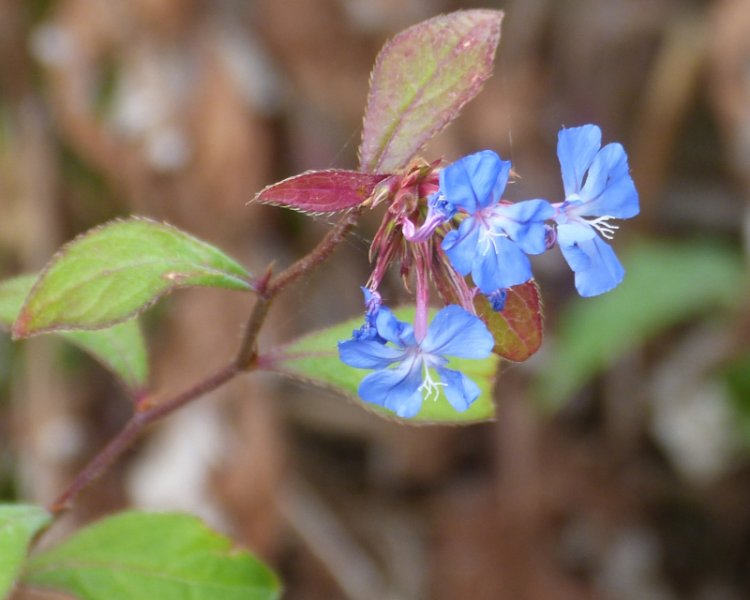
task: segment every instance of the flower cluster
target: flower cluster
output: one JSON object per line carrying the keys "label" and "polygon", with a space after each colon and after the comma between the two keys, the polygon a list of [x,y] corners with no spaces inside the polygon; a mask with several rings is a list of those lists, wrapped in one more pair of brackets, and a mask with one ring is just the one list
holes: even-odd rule
{"label": "flower cluster", "polygon": [[[388,308],[369,305],[364,328],[355,332],[352,339],[338,343],[341,361],[351,366],[364,369],[375,369],[374,373],[367,375],[359,385],[358,393],[365,401],[387,408],[401,417],[414,417],[420,410],[424,396],[434,399],[442,388],[449,403],[458,411],[465,411],[479,395],[479,387],[461,372],[447,368],[449,361],[446,356],[474,359],[482,359],[489,356],[494,345],[494,339],[481,320],[456,305],[447,306],[437,313],[422,339],[418,339],[412,326],[397,319]],[[432,368],[437,372],[438,380],[433,379]]]}
{"label": "flower cluster", "polygon": [[[375,198],[390,198],[389,208],[370,252],[376,266],[365,290],[366,312],[365,323],[349,340],[339,343],[340,360],[353,367],[376,370],[362,380],[358,392],[364,400],[384,407],[405,418],[418,414],[424,398],[437,398],[441,389],[456,411],[465,411],[480,394],[477,385],[460,372],[445,368],[449,356],[477,359],[488,357],[495,341],[475,310],[477,295],[483,295],[494,311],[503,311],[508,289],[532,280],[530,257],[558,246],[574,274],[575,286],[581,297],[597,296],[618,286],[625,272],[609,243],[618,227],[611,220],[631,218],[639,213],[639,201],[622,145],[613,142],[601,147],[601,130],[593,124],[559,131],[557,154],[561,169],[564,195],[560,202],[538,199],[510,202],[503,197],[512,166],[489,149],[466,156],[438,171],[434,165],[416,164],[405,175],[387,180]],[[414,271],[416,286],[416,313],[414,327],[400,321],[383,305],[377,290],[389,263],[401,261],[401,274],[405,279]],[[446,306],[427,324],[430,280]]]}

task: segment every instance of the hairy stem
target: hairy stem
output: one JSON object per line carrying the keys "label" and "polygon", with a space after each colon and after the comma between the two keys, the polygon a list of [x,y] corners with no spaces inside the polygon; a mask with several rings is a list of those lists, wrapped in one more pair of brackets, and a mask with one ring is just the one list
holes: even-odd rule
{"label": "hairy stem", "polygon": [[291,283],[327,259],[333,251],[343,240],[356,223],[363,210],[359,207],[347,213],[342,217],[311,252],[294,263],[284,271],[269,282],[266,295],[272,297],[279,293]]}
{"label": "hairy stem", "polygon": [[252,371],[256,368],[257,348],[257,339],[274,297],[299,278],[309,272],[328,258],[357,221],[362,209],[355,209],[344,215],[311,252],[274,277],[269,274],[256,284],[258,295],[245,328],[242,341],[235,357],[229,364],[180,393],[156,404],[147,397],[140,400],[136,406],[136,411],[120,432],[75,476],[69,485],[50,506],[50,512],[57,514],[71,507],[77,496],[102,475],[127,451],[147,426],[165,417],[181,407],[218,388],[241,373]]}

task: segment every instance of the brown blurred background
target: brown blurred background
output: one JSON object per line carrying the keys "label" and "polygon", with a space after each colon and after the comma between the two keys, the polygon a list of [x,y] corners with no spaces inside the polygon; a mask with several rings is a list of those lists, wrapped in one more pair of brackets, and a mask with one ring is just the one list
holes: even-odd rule
{"label": "brown blurred background", "polygon": [[[265,185],[309,168],[354,168],[370,67],[381,44],[400,29],[444,11],[483,6],[507,11],[495,75],[455,123],[426,149],[426,156],[450,159],[488,147],[512,161],[521,178],[510,195],[558,200],[562,190],[554,148],[559,127],[597,122],[606,140],[624,143],[641,197],[642,215],[624,225],[614,244],[631,277],[604,302],[575,299],[571,275],[556,252],[535,261],[546,305],[545,346],[528,364],[506,366],[497,384],[498,421],[468,428],[397,426],[323,392],[260,374],[236,381],[155,427],[119,465],[85,494],[55,534],[127,506],[192,511],[256,552],[281,572],[289,599],[730,600],[750,599],[750,304],[745,273],[750,187],[750,1],[620,0],[510,0],[502,3],[431,0],[0,0],[0,277],[41,269],[60,244],[96,224],[132,213],[160,218],[218,245],[259,273],[273,260],[283,267],[314,245],[332,221],[246,203]],[[0,340],[0,498],[47,503],[128,417],[128,399],[104,370],[69,347],[44,338],[13,345],[4,335]],[[145,315],[156,390],[167,392],[186,386],[233,354],[251,300],[223,291],[195,290],[178,293]],[[372,213],[329,263],[278,300],[262,338],[264,348],[361,311],[360,285],[368,276],[367,247],[380,216]],[[390,300],[405,299],[395,277],[387,283]]]}

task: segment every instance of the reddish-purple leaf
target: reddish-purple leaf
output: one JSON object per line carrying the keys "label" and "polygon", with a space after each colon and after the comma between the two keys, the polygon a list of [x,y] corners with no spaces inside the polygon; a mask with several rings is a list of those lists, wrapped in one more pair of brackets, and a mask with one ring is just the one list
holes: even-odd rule
{"label": "reddish-purple leaf", "polygon": [[466,10],[443,15],[418,24],[398,34],[384,46],[377,58],[373,69],[360,149],[360,170],[367,172],[393,171],[403,167],[431,138],[457,117],[462,107],[478,93],[484,81],[491,75],[495,51],[499,40],[503,12],[494,10]]}
{"label": "reddish-purple leaf", "polygon": [[537,284],[533,280],[523,284],[512,287],[508,291],[505,307],[501,312],[494,311],[484,296],[478,294],[475,304],[478,314],[486,323],[496,342],[494,352],[506,359],[517,362],[525,361],[537,351],[541,345],[543,334],[543,324],[541,298]]}
{"label": "reddish-purple leaf", "polygon": [[366,200],[372,193],[376,185],[390,175],[384,174],[374,174],[343,170],[326,170],[324,171],[308,171],[267,187],[257,194],[255,200],[262,203],[285,207],[308,213],[331,213],[356,207]]}

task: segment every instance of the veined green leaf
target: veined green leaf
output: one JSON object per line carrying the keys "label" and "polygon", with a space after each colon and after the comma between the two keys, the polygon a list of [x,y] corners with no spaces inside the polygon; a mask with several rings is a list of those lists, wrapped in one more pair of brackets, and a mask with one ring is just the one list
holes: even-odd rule
{"label": "veined green leaf", "polygon": [[37,533],[50,522],[52,516],[40,507],[29,505],[1,504],[0,509],[0,598],[5,598],[14,584],[25,559],[29,543]]}
{"label": "veined green leaf", "polygon": [[105,328],[132,318],[174,289],[192,286],[219,287],[247,291],[252,289],[249,275],[244,268],[214,247],[171,226],[140,218],[112,222],[85,233],[63,247],[47,266],[29,294],[13,327],[14,338],[20,338],[51,331]]}
{"label": "veined green leaf", "polygon": [[67,592],[83,600],[184,600],[272,600],[279,597],[280,587],[277,578],[267,567],[247,552],[233,547],[230,540],[212,531],[196,518],[182,514],[153,514],[137,512],[126,512],[103,520],[83,529],[58,546],[38,554],[29,561],[23,576],[23,583]]}
{"label": "veined green leaf", "polygon": [[[58,332],[61,337],[85,351],[120,378],[133,393],[137,393],[145,388],[148,378],[148,357],[145,343],[137,320],[132,320],[106,329],[91,331],[70,331]],[[22,275],[0,283],[0,329],[10,329],[17,317],[25,299],[37,278],[35,275]]]}
{"label": "veined green leaf", "polygon": [[[264,367],[298,380],[314,384],[334,391],[381,415],[408,423],[462,424],[488,420],[494,416],[493,385],[499,366],[499,358],[494,354],[483,360],[450,358],[449,368],[462,371],[480,387],[482,393],[466,412],[457,412],[448,402],[442,390],[436,399],[426,399],[419,414],[410,420],[399,419],[389,411],[362,401],[356,392],[362,379],[372,371],[350,367],[339,360],[337,342],[351,337],[352,331],[362,325],[362,317],[349,320],[327,329],[309,334],[289,344],[267,357],[268,362]],[[413,322],[415,309],[406,307],[393,312],[402,321]]]}
{"label": "veined green leaf", "polygon": [[499,40],[503,12],[494,10],[464,10],[436,17],[408,28],[386,43],[377,58],[372,73],[359,154],[361,170],[367,172],[391,172],[403,167],[433,137],[456,117],[465,104],[474,98],[492,72],[494,57]]}

